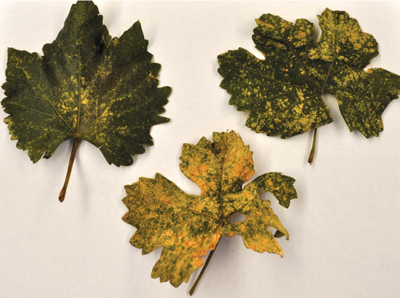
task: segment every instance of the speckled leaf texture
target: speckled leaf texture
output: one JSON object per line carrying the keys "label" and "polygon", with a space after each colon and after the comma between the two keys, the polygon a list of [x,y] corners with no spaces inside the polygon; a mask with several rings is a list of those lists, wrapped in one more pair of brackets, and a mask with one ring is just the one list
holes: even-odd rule
{"label": "speckled leaf texture", "polygon": [[[221,236],[242,235],[245,246],[258,252],[268,252],[283,255],[282,249],[268,228],[276,229],[279,236],[290,236],[270,207],[270,201],[261,199],[258,194],[269,191],[278,199],[281,205],[288,207],[291,200],[297,197],[293,178],[277,173],[264,174],[242,187],[255,172],[250,149],[235,132],[213,133],[214,143],[204,137],[195,145],[183,144],[180,168],[184,175],[200,187],[201,196],[185,194],[177,185],[157,173],[155,179],[141,178],[134,184],[125,186],[127,196],[122,200],[129,210],[122,219],[138,229],[129,242],[134,246],[142,249],[143,254],[149,253],[157,247],[163,247],[161,256],[153,268],[152,278],[160,278],[161,282],[169,281],[175,287],[179,286],[183,281],[187,282],[192,272],[203,265],[203,256],[210,250],[214,250]],[[233,223],[228,219],[238,213],[245,215],[245,220]]]}
{"label": "speckled leaf texture", "polygon": [[315,43],[315,25],[304,19],[299,19],[293,24],[275,15],[265,14],[256,20],[257,26],[254,30],[253,40],[257,47],[264,55],[266,59],[259,59],[242,48],[218,56],[220,66],[219,72],[223,78],[221,85],[231,96],[229,104],[236,106],[239,111],[250,111],[245,125],[257,132],[263,132],[270,136],[279,135],[284,139],[327,124],[333,121],[330,111],[321,95],[328,93],[336,97],[342,115],[350,130],[359,130],[365,137],[376,136],[384,129],[381,116],[388,104],[400,94],[400,76],[380,68],[363,70],[378,53],[378,44],[372,35],[362,32],[358,22],[343,11],[333,11],[326,9],[318,18],[322,33],[320,39]]}
{"label": "speckled leaf texture", "polygon": [[73,139],[86,140],[100,149],[108,163],[118,166],[132,164],[132,155],[144,153],[144,145],[153,145],[149,130],[153,125],[169,122],[168,118],[157,116],[165,111],[164,106],[171,91],[169,87],[158,88],[157,78],[161,65],[151,62],[152,56],[147,50],[148,42],[143,35],[140,23],[138,21],[119,38],[112,38],[102,21],[103,17],[99,13],[97,6],[90,1],[80,1],[73,5],[62,29],[53,43],[44,45],[42,58],[39,54],[8,48],[7,81],[2,87],[7,97],[2,100],[2,105],[9,116],[5,119],[13,140],[18,140],[17,147],[27,151],[31,160],[36,163],[41,157],[50,158],[60,144],[67,140]]}

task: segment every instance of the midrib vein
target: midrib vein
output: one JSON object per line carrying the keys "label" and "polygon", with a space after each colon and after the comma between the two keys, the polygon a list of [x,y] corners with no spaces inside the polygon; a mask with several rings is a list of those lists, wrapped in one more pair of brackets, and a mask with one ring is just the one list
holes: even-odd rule
{"label": "midrib vein", "polygon": [[82,101],[81,96],[81,41],[79,41],[78,46],[78,67],[77,71],[78,91],[78,106],[77,125],[77,134],[80,135],[80,130],[81,104]]}

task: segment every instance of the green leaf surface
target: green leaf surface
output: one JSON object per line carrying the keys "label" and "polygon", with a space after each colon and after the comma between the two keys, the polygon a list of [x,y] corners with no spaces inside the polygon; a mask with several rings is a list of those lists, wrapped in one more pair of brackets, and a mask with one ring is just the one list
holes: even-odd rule
{"label": "green leaf surface", "polygon": [[90,1],[80,1],[73,5],[62,29],[53,43],[44,45],[43,50],[44,55],[8,48],[7,80],[2,87],[5,91],[6,98],[2,99],[2,106],[9,115],[5,120],[13,140],[18,140],[17,147],[27,151],[31,160],[36,163],[41,157],[50,158],[61,143],[67,140],[86,140],[99,148],[108,163],[118,166],[133,164],[132,155],[145,153],[144,145],[153,145],[150,129],[153,125],[169,122],[168,118],[158,116],[165,111],[164,106],[171,91],[169,87],[158,88],[157,78],[160,68],[159,64],[151,63],[152,56],[147,50],[148,42],[144,37],[140,23],[136,23],[118,38],[112,38],[102,21],[103,17],[99,13],[97,6]]}
{"label": "green leaf surface", "polygon": [[314,38],[315,30],[313,24],[304,19],[299,19],[293,24],[275,15],[265,14],[258,19],[253,38],[256,48],[264,54],[265,59],[259,59],[244,49],[230,51],[218,57],[220,67],[218,71],[224,79],[221,85],[231,96],[229,104],[236,106],[239,111],[250,111],[245,125],[257,132],[262,132],[270,136],[280,135],[284,139],[320,127],[333,121],[331,113],[322,96],[327,93],[336,96],[341,113],[350,130],[359,130],[365,137],[376,136],[383,130],[381,115],[389,103],[400,95],[400,76],[380,68],[364,70],[371,60],[378,55],[378,44],[371,34],[363,33],[357,21],[343,11],[333,11],[326,9],[318,18],[322,34],[317,43]]}
{"label": "green leaf surface", "polygon": [[[129,242],[134,246],[142,249],[143,254],[149,253],[157,247],[163,247],[161,256],[154,267],[152,273],[152,278],[160,278],[161,282],[168,281],[174,286],[179,286],[183,281],[187,282],[192,272],[203,265],[203,256],[210,250],[214,250],[222,235],[231,237],[235,235],[242,236],[245,246],[258,252],[268,252],[283,255],[282,249],[268,228],[275,229],[288,238],[288,233],[270,207],[270,201],[260,199],[259,192],[271,191],[283,206],[288,207],[291,199],[295,199],[297,195],[293,185],[295,179],[278,173],[264,174],[242,187],[254,173],[254,166],[250,149],[234,131],[227,133],[213,133],[214,142],[210,142],[204,136],[196,145],[184,144],[182,150],[180,170],[192,181],[198,185],[201,190],[201,196],[185,194],[177,185],[157,173],[155,179],[141,178],[134,184],[125,186],[127,196],[122,200],[129,210],[122,219],[138,229]],[[233,224],[229,219],[237,213],[245,215],[246,219]]]}

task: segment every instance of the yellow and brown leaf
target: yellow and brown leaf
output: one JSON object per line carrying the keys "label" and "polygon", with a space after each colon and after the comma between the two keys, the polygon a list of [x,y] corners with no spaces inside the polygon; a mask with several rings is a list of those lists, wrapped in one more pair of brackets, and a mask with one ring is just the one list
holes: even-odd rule
{"label": "yellow and brown leaf", "polygon": [[275,15],[265,14],[258,19],[253,38],[257,49],[264,54],[265,59],[261,60],[242,48],[219,55],[218,60],[220,65],[219,72],[223,78],[221,85],[231,96],[229,104],[236,106],[239,111],[250,111],[246,125],[257,132],[263,132],[270,136],[279,135],[284,139],[327,124],[333,121],[330,111],[322,97],[326,93],[332,94],[337,98],[341,113],[351,131],[357,128],[365,137],[376,136],[384,129],[381,116],[388,104],[400,94],[400,76],[380,68],[365,71],[363,70],[378,53],[378,44],[372,35],[362,32],[358,22],[343,11],[332,11],[327,9],[318,17],[322,33],[318,43],[314,38],[315,30],[313,24],[301,18],[293,24]]}
{"label": "yellow and brown leaf", "polygon": [[[283,255],[282,249],[268,228],[275,229],[288,238],[288,233],[270,207],[270,202],[260,198],[259,191],[271,191],[283,206],[288,207],[291,199],[295,199],[297,195],[293,185],[295,179],[278,173],[263,174],[242,188],[243,184],[254,174],[254,165],[252,159],[252,153],[235,132],[225,133],[213,133],[214,143],[203,137],[197,145],[183,144],[180,168],[187,177],[198,185],[201,190],[200,196],[186,194],[173,183],[158,173],[154,179],[142,178],[134,184],[125,186],[127,195],[123,200],[129,210],[122,219],[137,228],[130,242],[134,246],[143,250],[143,254],[149,253],[157,247],[163,247],[162,254],[153,269],[152,276],[163,282],[168,281],[175,286],[179,286],[183,281],[187,282],[192,272],[203,265],[203,257],[210,250],[214,250],[221,236],[242,235],[245,246],[259,252],[268,252]],[[230,217],[238,213],[245,215],[244,221],[233,223],[229,221]]]}

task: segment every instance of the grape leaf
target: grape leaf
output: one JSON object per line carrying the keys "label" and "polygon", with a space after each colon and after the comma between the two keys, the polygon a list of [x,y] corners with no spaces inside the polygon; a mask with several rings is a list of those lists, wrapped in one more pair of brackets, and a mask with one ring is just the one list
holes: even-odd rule
{"label": "grape leaf", "polygon": [[[157,247],[163,247],[161,256],[153,268],[151,277],[160,278],[161,282],[169,281],[175,287],[179,286],[183,281],[187,282],[192,272],[203,265],[203,257],[209,250],[214,251],[222,235],[230,237],[237,235],[242,236],[245,246],[259,252],[268,252],[283,255],[282,249],[268,228],[277,229],[277,236],[290,236],[270,207],[270,201],[260,199],[258,191],[271,192],[283,206],[289,207],[290,200],[297,197],[293,178],[277,173],[268,173],[260,176],[242,188],[243,184],[255,173],[252,158],[252,153],[235,132],[225,133],[213,133],[213,144],[204,137],[196,145],[184,144],[182,150],[180,169],[188,178],[201,188],[201,196],[186,194],[176,185],[160,174],[156,174],[155,179],[141,178],[134,184],[125,186],[127,196],[122,200],[129,210],[122,219],[138,229],[129,242],[134,246],[142,249],[142,254],[148,254]],[[245,220],[233,224],[228,218],[238,213],[245,215]]]}
{"label": "grape leaf", "polygon": [[39,54],[8,48],[7,81],[2,87],[7,97],[2,100],[2,106],[9,115],[5,120],[13,140],[18,140],[17,148],[27,150],[31,160],[35,163],[42,157],[50,158],[61,143],[67,140],[74,140],[66,181],[63,189],[60,194],[60,202],[64,199],[66,189],[79,140],[85,140],[98,147],[109,164],[122,165],[132,165],[132,155],[145,153],[144,145],[153,145],[150,133],[151,126],[168,122],[168,118],[157,116],[165,111],[164,106],[171,91],[170,87],[158,88],[157,78],[161,65],[151,62],[152,56],[147,50],[148,41],[144,38],[139,20],[119,38],[111,38],[96,5],[90,1],[80,1],[73,5],[62,29],[53,43],[44,45],[42,58]]}
{"label": "grape leaf", "polygon": [[338,102],[341,113],[350,131],[357,129],[367,138],[378,135],[383,129],[381,116],[388,104],[400,94],[400,76],[380,68],[374,68],[367,71],[363,70],[378,53],[378,44],[372,35],[362,32],[358,22],[343,11],[333,11],[326,9],[318,18],[322,33],[318,43],[314,38],[315,30],[313,24],[304,19],[299,19],[293,24],[274,15],[265,14],[256,20],[257,26],[254,30],[253,40],[257,47],[264,55],[265,59],[261,60],[242,48],[218,56],[220,75],[224,78],[220,85],[231,95],[229,104],[236,106],[239,111],[250,111],[245,125],[257,132],[263,132],[270,136],[280,135],[284,139],[320,127],[333,121],[331,113],[322,96],[325,92],[334,95]]}

